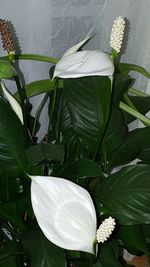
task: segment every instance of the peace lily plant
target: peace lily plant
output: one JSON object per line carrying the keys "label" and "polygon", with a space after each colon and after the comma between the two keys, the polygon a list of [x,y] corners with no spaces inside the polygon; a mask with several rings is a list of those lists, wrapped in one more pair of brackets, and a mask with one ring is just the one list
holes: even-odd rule
{"label": "peace lily plant", "polygon": [[[132,64],[118,63],[117,56],[121,51],[124,34],[125,22],[124,18],[119,17],[115,19],[110,37],[111,52],[82,50],[83,46],[93,37],[89,36],[67,50],[60,59],[45,56],[28,54],[16,54],[8,22],[0,19],[0,32],[6,56],[0,57],[0,85],[1,89],[0,106],[0,199],[1,203],[0,216],[1,233],[0,266],[59,267],[114,267],[129,266],[122,255],[125,248],[132,254],[150,256],[150,162],[150,119],[145,115],[150,109],[150,96],[133,87],[134,81],[129,74],[131,70],[143,75],[149,79],[150,75],[144,68]],[[46,80],[39,80],[23,86],[21,79],[15,67],[15,62],[19,60],[34,60],[55,64],[50,69],[50,78]],[[39,118],[42,110],[46,103],[49,103],[48,110],[49,119],[47,132],[41,141],[38,140]],[[32,106],[30,102],[30,98],[42,93],[46,93],[34,117],[31,114]],[[13,79],[18,89],[13,96],[9,89],[5,79]],[[142,128],[130,130],[129,124],[137,119],[144,123]]]}

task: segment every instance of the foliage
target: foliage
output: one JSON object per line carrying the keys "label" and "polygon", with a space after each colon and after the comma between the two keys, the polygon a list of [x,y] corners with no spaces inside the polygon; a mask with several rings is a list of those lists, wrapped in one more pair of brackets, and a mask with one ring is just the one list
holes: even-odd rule
{"label": "foliage", "polygon": [[[78,78],[54,79],[40,80],[26,85],[23,89],[18,82],[20,78],[14,65],[14,61],[24,59],[42,60],[48,62],[57,62],[56,59],[34,55],[13,55],[13,62],[8,56],[0,58],[0,79],[15,79],[19,90],[15,93],[16,99],[20,101],[25,121],[23,126],[11,107],[3,96],[0,99],[0,200],[1,205],[0,214],[0,266],[16,267],[25,265],[31,267],[62,267],[66,265],[76,267],[116,267],[127,266],[121,257],[123,248],[126,248],[129,252],[139,255],[143,253],[150,257],[150,238],[149,234],[150,226],[150,122],[144,120],[146,112],[150,110],[150,96],[137,96],[137,90],[132,89],[132,96],[130,92],[134,81],[128,72],[136,71],[150,79],[150,75],[144,68],[132,64],[116,63],[113,86],[108,76],[95,76]],[[109,216],[115,217],[117,223],[116,229],[109,241],[99,245],[99,251],[96,258],[89,254],[64,250],[51,243],[41,232],[34,216],[30,201],[30,181],[26,174],[51,175],[57,177],[64,177],[86,188],[90,193],[97,209],[98,222]],[[50,100],[49,105],[49,123],[47,132],[42,141],[38,142],[38,118],[46,101],[40,104],[35,119],[31,115],[28,106],[30,98],[46,91],[46,100]],[[139,113],[144,124],[143,128],[130,131],[129,123],[139,118]],[[126,112],[120,108],[120,102],[126,104]]]}

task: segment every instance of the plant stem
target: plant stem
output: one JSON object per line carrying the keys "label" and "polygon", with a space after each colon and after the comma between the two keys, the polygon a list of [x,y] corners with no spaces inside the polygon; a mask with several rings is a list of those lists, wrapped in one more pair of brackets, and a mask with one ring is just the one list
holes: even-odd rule
{"label": "plant stem", "polygon": [[145,97],[149,97],[150,95],[137,89],[133,88],[129,88],[128,92],[129,92],[137,96]]}
{"label": "plant stem", "polygon": [[145,125],[150,126],[150,119],[146,117],[137,111],[130,107],[124,103],[120,101],[119,107],[121,107],[119,108],[126,112],[138,119],[144,123]]}
{"label": "plant stem", "polygon": [[117,53],[115,49],[112,49],[111,54],[113,61],[114,61],[117,55]]}
{"label": "plant stem", "polygon": [[[20,54],[16,55],[16,53],[13,57],[14,60],[27,60],[40,61],[50,63],[55,64],[60,60],[55,58],[54,58],[41,55],[35,54]],[[0,59],[5,60],[9,60],[9,56],[3,56],[5,57],[0,57]]]}

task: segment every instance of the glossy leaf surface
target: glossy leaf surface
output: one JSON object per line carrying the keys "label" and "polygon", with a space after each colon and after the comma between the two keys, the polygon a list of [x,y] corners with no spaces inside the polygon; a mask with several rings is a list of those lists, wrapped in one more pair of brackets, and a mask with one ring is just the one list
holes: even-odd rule
{"label": "glossy leaf surface", "polygon": [[109,214],[113,217],[117,219],[122,224],[128,224],[126,225],[135,224],[150,223],[150,215],[149,217],[150,211],[150,165],[137,165],[133,166],[122,168],[122,170],[114,174],[103,180],[100,184],[95,190],[95,199],[98,206],[99,212],[103,211],[105,214]]}
{"label": "glossy leaf surface", "polygon": [[99,146],[101,142],[106,125],[109,117],[111,96],[111,80],[107,77],[86,77],[88,78],[72,79],[66,79],[64,82],[64,94],[65,108],[60,119],[62,126],[63,136],[66,144],[72,145],[74,142],[78,144],[80,143],[84,148],[88,149],[92,155],[96,153]]}
{"label": "glossy leaf surface", "polygon": [[29,259],[30,267],[66,267],[64,250],[56,246],[47,240],[46,238],[40,231],[36,230],[32,230],[24,234],[22,238],[22,244],[25,251],[26,252]]}
{"label": "glossy leaf surface", "polygon": [[2,99],[0,99],[0,152],[0,172],[10,176],[18,176],[21,171],[25,170],[26,162],[25,149],[24,134],[22,125],[17,116],[13,111],[9,105]]}

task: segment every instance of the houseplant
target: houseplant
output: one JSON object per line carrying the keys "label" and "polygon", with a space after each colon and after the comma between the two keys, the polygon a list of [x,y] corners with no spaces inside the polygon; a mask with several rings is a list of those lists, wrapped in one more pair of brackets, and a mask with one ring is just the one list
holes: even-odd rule
{"label": "houseplant", "polygon": [[[149,248],[150,244],[149,232],[150,216],[150,121],[145,115],[150,109],[150,96],[132,88],[134,80],[128,73],[132,70],[150,78],[150,74],[140,66],[115,62],[121,47],[124,30],[124,20],[120,17],[115,20],[111,36],[111,55],[98,51],[82,51],[81,47],[91,38],[88,37],[67,51],[60,60],[38,55],[16,55],[8,24],[5,20],[0,20],[0,30],[4,49],[8,52],[6,56],[0,58],[1,93],[0,104],[0,195],[1,207],[0,211],[1,235],[0,265],[4,266],[57,267],[69,266],[78,267],[114,267],[128,266],[121,255],[124,248],[133,254],[150,256]],[[16,60],[40,60],[57,65],[50,69],[50,79],[38,81],[22,86],[20,78],[14,64]],[[42,108],[49,99],[49,124],[47,133],[39,143],[37,136],[39,127],[38,121]],[[37,111],[35,118],[31,114],[30,98],[45,91],[46,94]],[[3,79],[14,79],[19,90],[12,96],[6,87]],[[143,124],[143,128],[130,131],[128,124],[138,118]],[[100,243],[96,242],[96,226],[101,225],[99,233]],[[132,163],[135,159],[139,161]]]}

